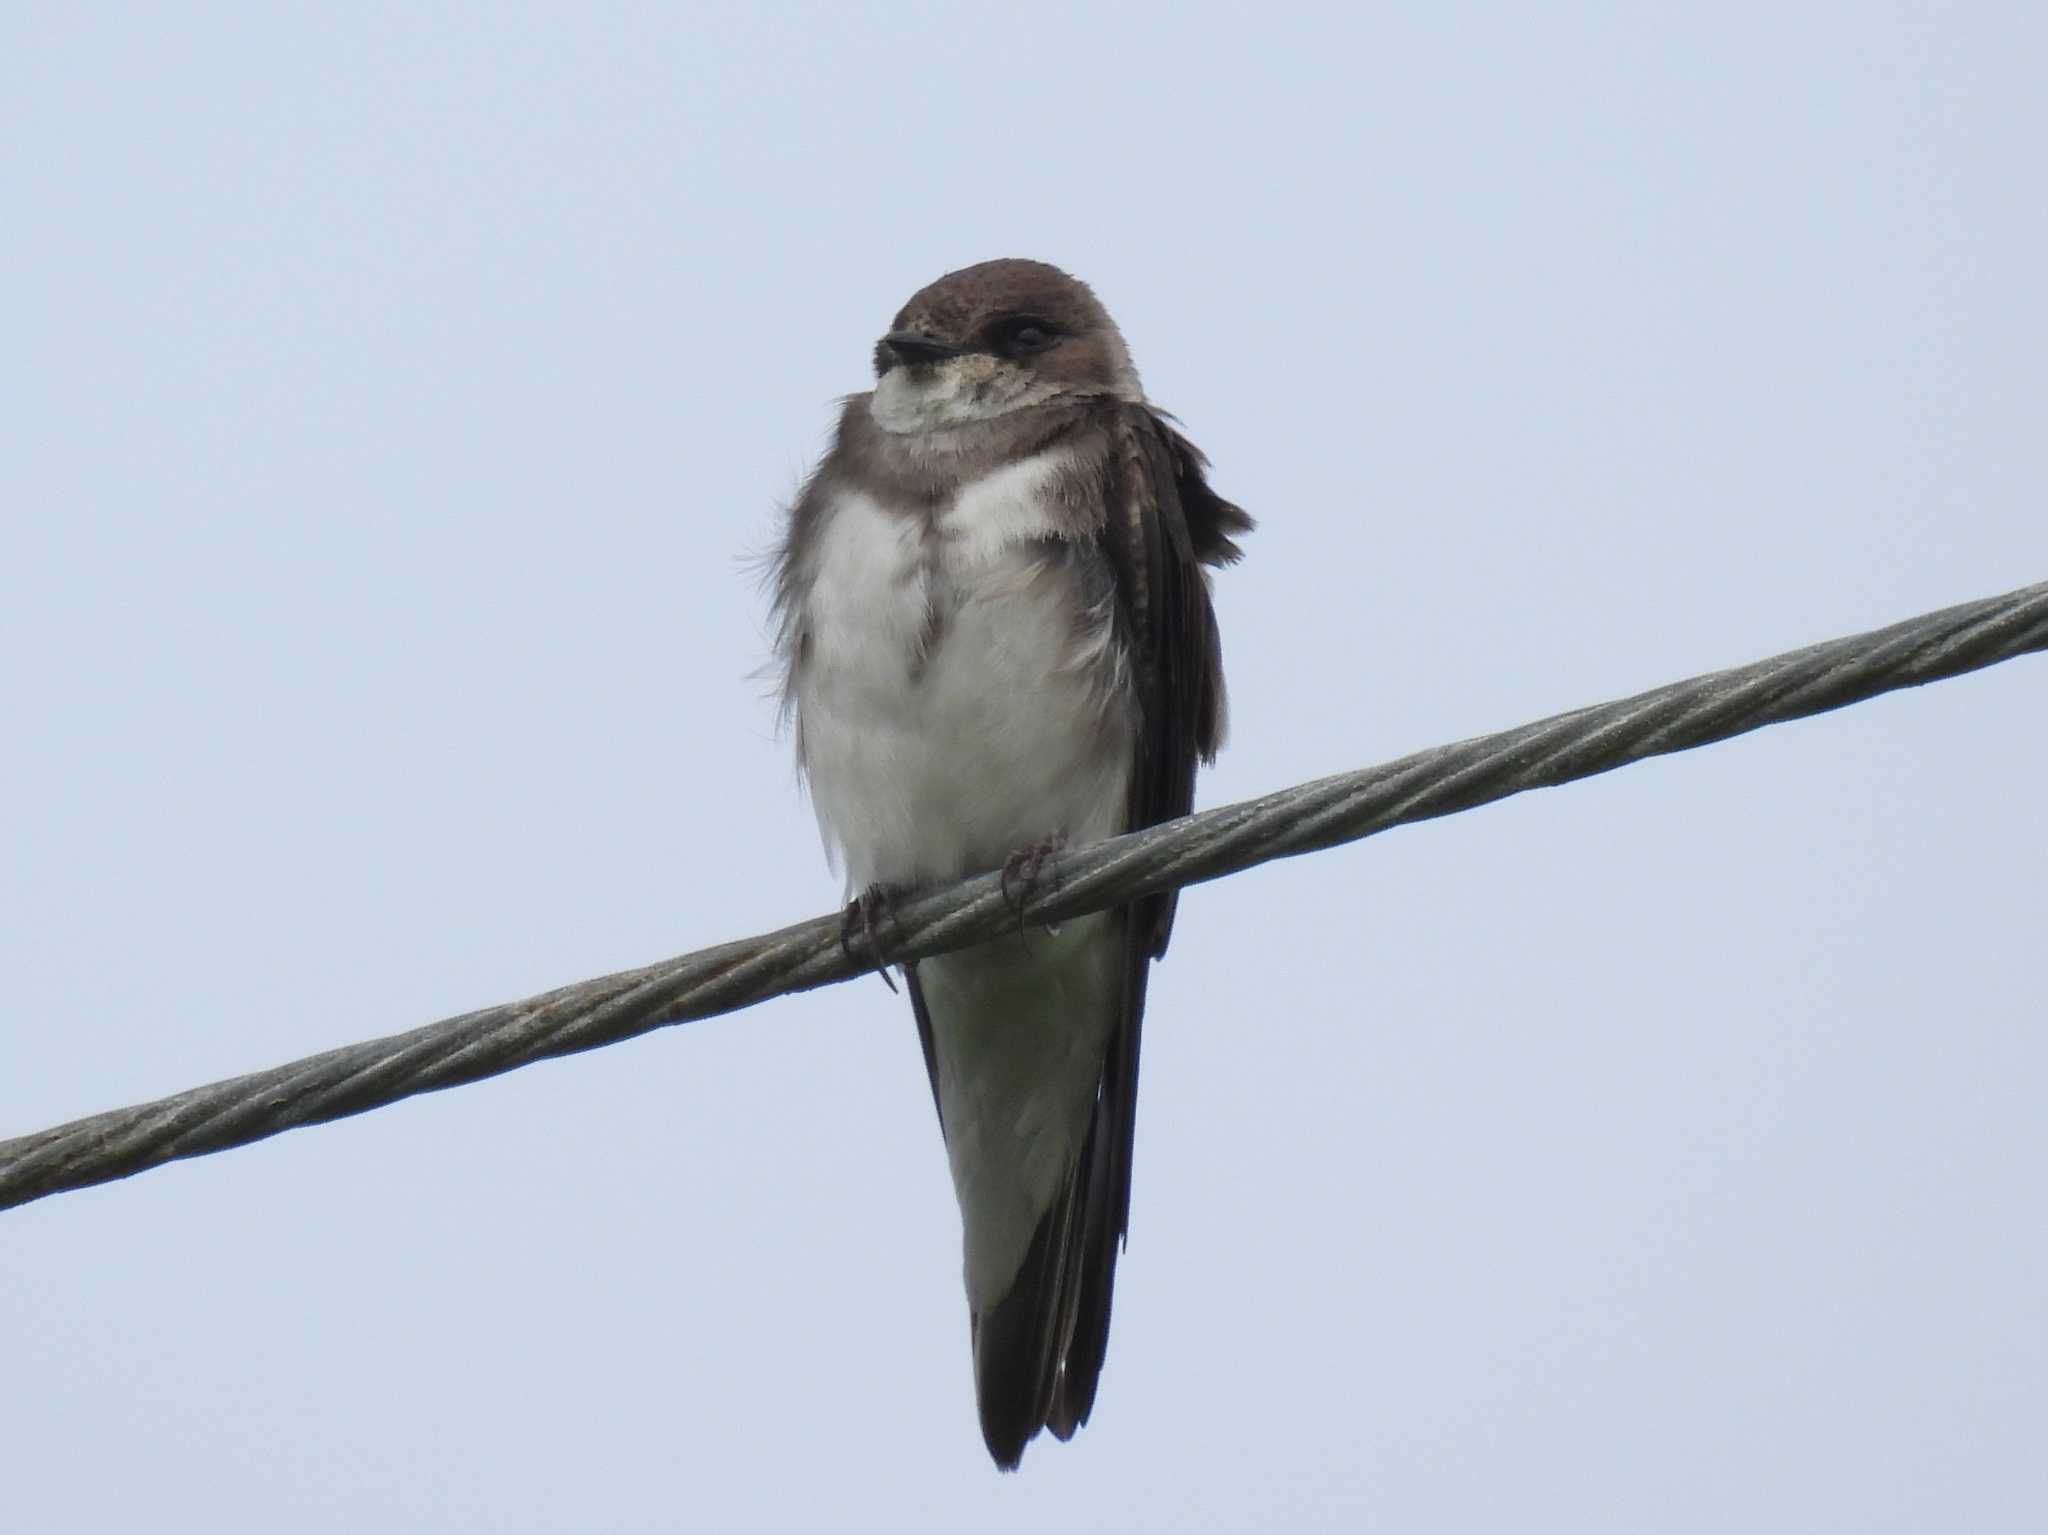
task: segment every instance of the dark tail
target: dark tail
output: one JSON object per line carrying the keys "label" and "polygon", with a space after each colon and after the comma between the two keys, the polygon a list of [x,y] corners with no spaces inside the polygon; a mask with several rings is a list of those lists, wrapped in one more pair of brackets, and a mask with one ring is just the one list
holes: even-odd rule
{"label": "dark tail", "polygon": [[1044,1426],[1064,1442],[1086,1423],[1094,1404],[1109,1333],[1117,1259],[1127,1231],[1138,1060],[1149,956],[1137,943],[1128,943],[1121,1024],[1109,1044],[1090,1129],[1064,1191],[1041,1221],[1010,1293],[973,1324],[977,1392],[985,1441],[999,1468],[1016,1469],[1027,1443]]}
{"label": "dark tail", "polygon": [[1106,1347],[1119,1235],[1108,1180],[1111,1159],[1096,1150],[1105,1145],[1099,1111],[1067,1187],[1039,1224],[1009,1294],[972,1322],[976,1381],[981,1424],[986,1445],[1000,1469],[1015,1470],[1030,1439],[1047,1426],[1063,1441],[1085,1422],[1092,1407]]}
{"label": "dark tail", "polygon": [[[1107,1047],[1090,1126],[1064,1188],[1038,1224],[1009,1292],[993,1306],[970,1318],[979,1413],[986,1446],[1000,1469],[1016,1470],[1028,1442],[1048,1426],[1059,1440],[1069,1439],[1090,1417],[1105,1356],[1118,1258],[1128,1226],[1132,1147],[1141,1027],[1152,944],[1139,941],[1125,913],[1121,1015]],[[910,989],[936,1097],[935,1036],[914,966]]]}

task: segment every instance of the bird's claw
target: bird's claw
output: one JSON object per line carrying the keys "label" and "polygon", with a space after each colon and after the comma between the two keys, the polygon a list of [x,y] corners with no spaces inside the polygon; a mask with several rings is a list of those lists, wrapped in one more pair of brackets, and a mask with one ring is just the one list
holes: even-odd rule
{"label": "bird's claw", "polygon": [[[886,886],[878,883],[870,885],[846,906],[842,914],[840,940],[841,951],[850,961],[871,960],[875,971],[894,994],[898,989],[890,974],[888,952],[878,930],[878,917],[892,927],[900,928],[894,911],[892,894]],[[865,953],[856,952],[856,940]]]}
{"label": "bird's claw", "polygon": [[1003,899],[1017,917],[1019,935],[1024,932],[1026,903],[1038,892],[1042,878],[1049,873],[1051,890],[1057,892],[1061,885],[1058,858],[1069,840],[1062,831],[1013,852],[1005,859],[1000,876],[1000,889]]}

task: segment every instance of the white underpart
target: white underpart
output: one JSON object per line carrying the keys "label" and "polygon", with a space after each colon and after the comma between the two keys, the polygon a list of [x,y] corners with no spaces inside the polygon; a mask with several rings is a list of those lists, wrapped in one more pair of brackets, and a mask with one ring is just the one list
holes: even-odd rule
{"label": "white underpart", "polygon": [[[1131,695],[1116,666],[1111,612],[1080,615],[1072,575],[1032,545],[1050,530],[1044,493],[1061,466],[1057,450],[1001,469],[964,488],[929,528],[851,491],[827,508],[802,619],[811,644],[795,690],[803,758],[822,832],[843,863],[849,889],[944,880],[998,867],[1010,852],[1061,833],[1080,843],[1122,831],[1134,728]],[[1120,1005],[1121,976],[1112,918],[1094,917],[925,961],[918,967],[936,1032],[941,1113],[964,1222],[967,1290],[977,1313],[1007,1293],[1037,1221],[1056,1195],[1085,1134],[1104,1049]]]}
{"label": "white underpart", "polygon": [[1112,614],[1077,615],[1072,580],[1032,542],[1050,530],[1042,494],[1060,464],[1051,453],[1005,467],[964,488],[931,528],[851,492],[827,510],[803,617],[811,648],[795,693],[804,764],[827,847],[841,861],[850,888],[943,880],[993,868],[1011,851],[1058,832],[1083,840],[1119,829],[1131,745],[1130,702],[1109,676]]}
{"label": "white underpart", "polygon": [[1104,1055],[1121,999],[1121,954],[1110,916],[1096,915],[1062,924],[1056,934],[1039,929],[919,963],[919,972],[936,1037],[940,1101],[950,1166],[963,1219],[963,1270],[970,1305],[978,1315],[1008,1294],[1040,1218],[1058,1194],[1085,1138]]}

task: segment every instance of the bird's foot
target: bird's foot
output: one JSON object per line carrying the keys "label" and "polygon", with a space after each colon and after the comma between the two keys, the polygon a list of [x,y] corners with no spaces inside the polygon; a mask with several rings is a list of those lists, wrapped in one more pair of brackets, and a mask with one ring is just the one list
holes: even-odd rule
{"label": "bird's foot", "polygon": [[849,960],[867,960],[893,993],[898,988],[889,973],[888,947],[878,931],[883,923],[901,932],[894,909],[892,892],[887,886],[878,883],[869,885],[842,912],[840,940],[842,951]]}
{"label": "bird's foot", "polygon": [[[1000,891],[1005,902],[1017,916],[1019,935],[1024,932],[1025,905],[1045,884],[1056,893],[1061,884],[1058,860],[1068,841],[1066,833],[1058,832],[1011,853],[1003,864],[1000,877]],[[1047,924],[1048,932],[1057,931],[1053,924]]]}

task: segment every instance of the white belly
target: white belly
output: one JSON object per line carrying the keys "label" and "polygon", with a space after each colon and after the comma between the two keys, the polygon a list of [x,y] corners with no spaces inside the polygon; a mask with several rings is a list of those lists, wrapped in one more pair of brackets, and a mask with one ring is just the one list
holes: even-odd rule
{"label": "white belly", "polygon": [[1003,469],[965,488],[933,521],[891,513],[860,493],[846,493],[828,512],[804,612],[809,645],[797,682],[796,703],[803,761],[827,846],[842,859],[849,889],[947,879],[997,867],[1010,851],[1058,833],[1085,841],[1121,831],[1133,736],[1132,701],[1115,659],[1109,612],[1081,615],[1073,574],[1033,541],[1047,530],[1040,494],[1058,459],[1049,454]]}

